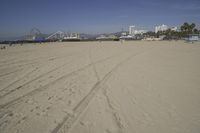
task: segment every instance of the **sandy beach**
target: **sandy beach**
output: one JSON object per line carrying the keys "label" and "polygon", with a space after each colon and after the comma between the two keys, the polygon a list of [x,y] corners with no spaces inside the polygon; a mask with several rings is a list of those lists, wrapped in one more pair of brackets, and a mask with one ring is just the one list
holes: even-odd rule
{"label": "sandy beach", "polygon": [[20,45],[8,47],[4,50],[0,50],[0,133],[200,133],[200,42],[192,44],[181,41],[128,41],[123,43],[110,41],[112,42],[64,42]]}

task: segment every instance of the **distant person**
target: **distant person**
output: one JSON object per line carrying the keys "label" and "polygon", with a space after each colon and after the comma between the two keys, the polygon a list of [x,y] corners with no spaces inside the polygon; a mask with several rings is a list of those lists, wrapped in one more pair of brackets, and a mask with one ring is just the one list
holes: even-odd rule
{"label": "distant person", "polygon": [[6,49],[6,48],[7,47],[3,46],[2,45],[1,50]]}

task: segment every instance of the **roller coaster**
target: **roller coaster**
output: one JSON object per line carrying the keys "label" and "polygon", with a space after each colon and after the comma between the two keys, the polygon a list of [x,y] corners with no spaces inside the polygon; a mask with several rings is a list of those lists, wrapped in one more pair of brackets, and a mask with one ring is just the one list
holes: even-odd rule
{"label": "roller coaster", "polygon": [[52,40],[67,41],[80,41],[80,38],[78,33],[65,33],[61,31],[58,31],[54,33],[47,37],[46,40]]}
{"label": "roller coaster", "polygon": [[45,38],[47,40],[61,40],[65,37],[65,33],[61,31],[58,31]]}

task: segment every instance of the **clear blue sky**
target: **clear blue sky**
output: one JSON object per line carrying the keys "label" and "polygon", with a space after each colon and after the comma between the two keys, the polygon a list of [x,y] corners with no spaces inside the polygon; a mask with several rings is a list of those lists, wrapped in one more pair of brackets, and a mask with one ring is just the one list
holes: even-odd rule
{"label": "clear blue sky", "polygon": [[0,0],[0,37],[10,37],[23,35],[28,34],[32,27],[36,27],[41,30],[42,33],[50,33],[54,32],[58,30],[67,31],[72,31],[88,33],[103,33],[120,31],[123,27],[126,31],[129,25],[134,25],[145,28],[152,31],[154,26],[160,24],[166,24],[170,26],[174,26],[179,25],[186,21],[189,22],[195,22],[198,26],[200,23],[200,0],[136,0],[69,0]]}

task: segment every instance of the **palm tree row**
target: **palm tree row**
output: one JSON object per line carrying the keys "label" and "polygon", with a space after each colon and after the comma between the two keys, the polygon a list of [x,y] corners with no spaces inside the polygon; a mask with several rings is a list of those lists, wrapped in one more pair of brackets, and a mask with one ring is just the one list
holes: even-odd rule
{"label": "palm tree row", "polygon": [[183,36],[184,37],[185,37],[190,34],[199,34],[199,32],[197,28],[196,29],[196,24],[194,23],[190,24],[186,22],[180,27],[181,32]]}
{"label": "palm tree row", "polygon": [[196,24],[194,23],[188,24],[190,23],[185,22],[184,24],[180,26],[180,30],[178,31],[176,31],[169,29],[165,31],[158,31],[157,33],[153,32],[148,32],[145,34],[143,35],[147,36],[151,36],[158,37],[162,35],[163,35],[167,36],[164,38],[169,39],[179,39],[184,38],[189,36],[187,35],[194,34],[200,34],[200,29],[199,31],[196,27]]}

